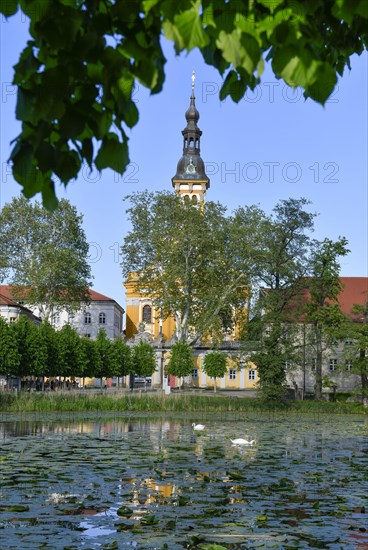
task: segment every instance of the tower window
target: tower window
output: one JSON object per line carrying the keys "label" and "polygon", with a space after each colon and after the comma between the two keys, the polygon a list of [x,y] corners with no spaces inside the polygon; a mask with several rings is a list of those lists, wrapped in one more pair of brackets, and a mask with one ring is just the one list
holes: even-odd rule
{"label": "tower window", "polygon": [[199,146],[199,140],[197,137],[196,142],[196,147],[198,150]]}
{"label": "tower window", "polygon": [[144,323],[151,323],[152,321],[152,310],[151,306],[147,305],[146,304],[143,308],[143,310],[142,319]]}
{"label": "tower window", "polygon": [[189,143],[189,148],[193,148],[194,146],[194,139],[192,138],[190,138]]}

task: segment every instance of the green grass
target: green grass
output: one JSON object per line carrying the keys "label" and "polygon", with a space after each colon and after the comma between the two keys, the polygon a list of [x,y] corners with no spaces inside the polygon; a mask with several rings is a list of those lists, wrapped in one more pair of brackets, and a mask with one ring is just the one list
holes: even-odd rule
{"label": "green grass", "polygon": [[22,392],[16,394],[0,392],[0,411],[5,412],[124,412],[132,411],[163,412],[281,412],[289,413],[368,414],[367,410],[359,403],[303,401],[267,402],[254,398],[237,398],[225,396],[176,394],[167,395],[155,393],[125,394],[116,393],[108,395],[104,394],[56,393],[28,393]]}

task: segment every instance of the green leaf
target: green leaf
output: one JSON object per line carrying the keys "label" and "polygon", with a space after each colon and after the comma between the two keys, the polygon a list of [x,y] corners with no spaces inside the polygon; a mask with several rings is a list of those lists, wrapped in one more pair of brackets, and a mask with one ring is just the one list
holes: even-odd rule
{"label": "green leaf", "polygon": [[35,112],[35,97],[31,93],[24,89],[18,86],[17,96],[16,111],[16,116],[17,120],[19,120],[36,124],[38,118]]}
{"label": "green leaf", "polygon": [[143,0],[143,8],[145,13],[148,14],[151,9],[155,6],[161,2],[161,0]]}
{"label": "green leaf", "polygon": [[289,46],[287,47],[278,49],[275,54],[272,63],[276,76],[282,77],[286,83],[293,87],[300,86],[304,88],[310,86],[316,82],[318,69],[321,64],[319,61],[312,57],[310,53],[304,50],[302,50],[300,54],[294,47]]}
{"label": "green leaf", "polygon": [[27,81],[30,76],[35,72],[36,72],[40,65],[39,61],[34,57],[33,52],[33,47],[30,45],[23,50],[20,56],[18,63],[14,67],[15,74],[13,80],[14,84],[20,84]]}
{"label": "green leaf", "polygon": [[17,181],[22,184],[23,183],[30,179],[33,169],[34,155],[32,147],[27,143],[23,142],[18,142],[11,154],[9,159],[13,161],[13,174]]}
{"label": "green leaf", "polygon": [[92,139],[87,138],[82,141],[82,152],[83,156],[87,162],[90,167],[92,166],[93,158],[93,144]]}
{"label": "green leaf", "polygon": [[0,13],[1,13],[6,17],[12,16],[13,15],[17,12],[18,8],[18,0],[2,0],[1,4],[0,5]]}
{"label": "green leaf", "polygon": [[356,9],[356,14],[358,14],[365,18],[368,18],[368,4],[366,0],[361,0],[358,5]]}
{"label": "green leaf", "polygon": [[200,14],[201,2],[198,0],[193,5],[191,9],[175,16],[175,22],[178,32],[182,39],[183,47],[189,51],[196,47],[200,48],[204,47],[209,43],[209,39],[203,29]]}
{"label": "green leaf", "polygon": [[53,146],[46,142],[42,142],[36,151],[35,155],[38,161],[38,164],[42,172],[46,173],[47,172],[53,169],[55,161],[55,150]]}
{"label": "green leaf", "polygon": [[133,101],[129,101],[124,105],[123,110],[123,115],[125,123],[131,128],[137,124],[139,117],[139,113],[135,103]]}
{"label": "green leaf", "polygon": [[305,94],[308,98],[308,96],[317,101],[323,105],[327,100],[332,93],[335,87],[337,81],[337,77],[335,71],[329,64],[320,62],[319,61],[317,71],[317,79],[315,83],[307,87]]}
{"label": "green leaf", "polygon": [[257,3],[262,5],[269,9],[270,13],[273,13],[277,7],[283,3],[285,1],[283,0],[257,0]]}
{"label": "green leaf", "polygon": [[70,106],[66,111],[62,117],[60,121],[60,132],[61,136],[71,139],[74,139],[78,137],[84,129],[86,122],[86,117],[81,113],[73,106]]}
{"label": "green leaf", "polygon": [[119,142],[118,138],[115,134],[109,133],[108,137],[104,138],[100,149],[95,160],[96,169],[101,170],[108,167],[123,175],[125,169],[129,162],[128,151],[126,142],[123,143]]}
{"label": "green leaf", "polygon": [[216,42],[217,47],[223,52],[223,57],[228,61],[236,68],[244,68],[250,75],[255,70],[260,59],[261,55],[258,43],[253,36],[241,32],[238,28],[230,34],[221,31]]}
{"label": "green leaf", "polygon": [[185,49],[189,51],[196,47],[201,48],[205,47],[209,42],[209,37],[205,32],[200,14],[201,2],[197,0],[190,9],[175,15],[173,22],[167,19],[163,23],[162,28],[167,39],[174,41],[177,53],[182,50]]}
{"label": "green leaf", "polygon": [[332,8],[332,14],[337,18],[345,21],[350,24],[352,23],[358,5],[360,0],[336,0]]}
{"label": "green leaf", "polygon": [[45,179],[45,181],[42,190],[42,197],[43,205],[46,209],[50,211],[54,211],[57,207],[59,203],[55,194],[55,190],[53,181],[50,179]]}
{"label": "green leaf", "polygon": [[103,139],[106,135],[109,130],[112,123],[112,117],[110,112],[105,109],[104,110],[98,105],[91,110],[89,120],[88,118],[88,123],[94,133],[97,139]]}
{"label": "green leaf", "polygon": [[62,182],[66,184],[72,179],[77,177],[81,165],[81,161],[76,151],[71,150],[66,152],[64,151],[58,152],[56,159],[55,174],[59,177]]}

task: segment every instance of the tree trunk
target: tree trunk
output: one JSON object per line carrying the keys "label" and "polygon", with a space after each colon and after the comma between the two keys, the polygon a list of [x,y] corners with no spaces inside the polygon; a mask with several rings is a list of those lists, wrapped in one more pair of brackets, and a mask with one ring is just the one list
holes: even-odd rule
{"label": "tree trunk", "polygon": [[322,334],[320,329],[317,326],[315,330],[316,342],[316,362],[315,385],[315,400],[322,400],[322,358],[323,360],[322,351]]}
{"label": "tree trunk", "polygon": [[366,354],[364,349],[360,349],[359,353],[359,357],[361,364],[361,370],[360,375],[361,379],[362,395],[363,402],[364,404],[364,399],[367,399],[368,395],[368,375],[365,371],[365,364]]}
{"label": "tree trunk", "polygon": [[216,386],[216,382],[217,380],[215,376],[214,378],[214,391],[215,393],[217,389]]}

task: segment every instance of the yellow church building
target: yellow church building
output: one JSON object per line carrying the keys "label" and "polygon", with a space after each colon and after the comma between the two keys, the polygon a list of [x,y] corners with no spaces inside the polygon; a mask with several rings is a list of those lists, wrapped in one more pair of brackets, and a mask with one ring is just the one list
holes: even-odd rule
{"label": "yellow church building", "polygon": [[[178,381],[173,376],[167,377],[166,368],[170,355],[170,347],[175,330],[175,320],[171,317],[162,321],[160,317],[160,312],[155,308],[151,298],[138,290],[135,283],[137,275],[132,272],[124,284],[126,291],[126,338],[138,340],[143,338],[154,345],[157,358],[157,369],[152,379],[152,385],[159,387],[177,387]],[[194,86],[194,73],[192,79],[192,90],[189,107],[185,114],[187,124],[182,132],[183,138],[183,153],[177,165],[176,173],[172,180],[172,185],[176,193],[183,197],[183,200],[199,205],[206,201],[206,193],[210,186],[210,181],[205,172],[205,166],[200,154],[200,140],[203,132],[198,128],[199,113],[195,105]],[[254,389],[258,380],[255,365],[241,360],[239,365],[239,344],[236,340],[236,332],[218,347],[228,354],[228,369],[224,378],[218,379],[216,384],[219,389]],[[184,381],[190,385],[201,388],[211,388],[214,384],[214,380],[206,375],[202,368],[205,355],[210,351],[210,344],[203,343],[193,349],[193,365],[192,376]]]}

